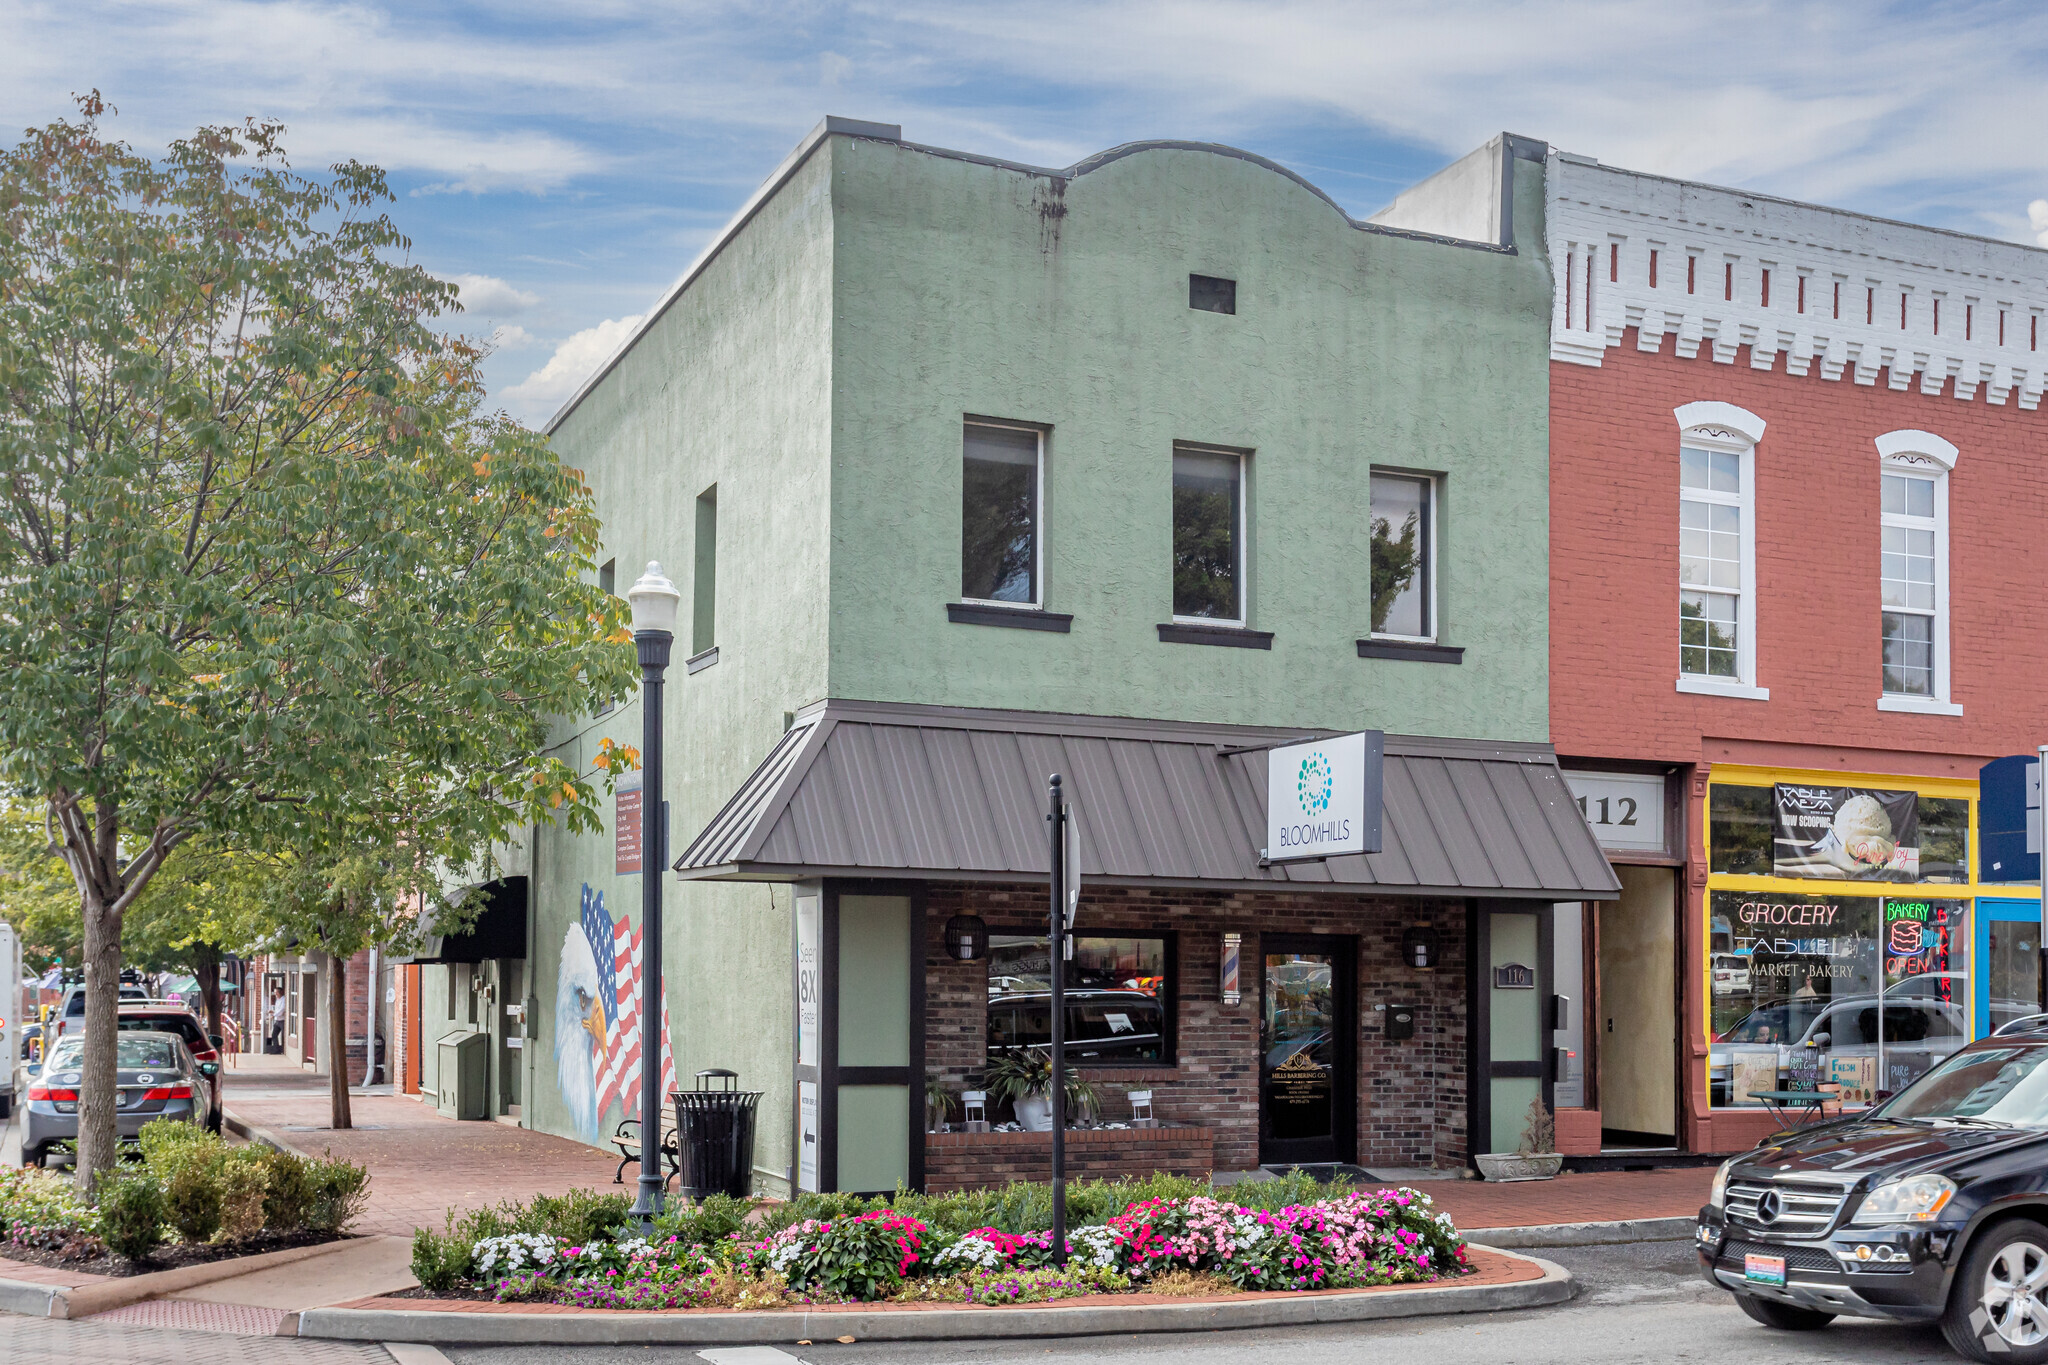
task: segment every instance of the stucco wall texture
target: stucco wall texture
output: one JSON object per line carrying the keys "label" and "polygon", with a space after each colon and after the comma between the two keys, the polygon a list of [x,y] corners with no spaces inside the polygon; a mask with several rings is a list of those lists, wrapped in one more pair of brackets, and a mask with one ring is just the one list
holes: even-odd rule
{"label": "stucco wall texture", "polygon": [[[1973,776],[1981,759],[2030,750],[2039,738],[2032,709],[2013,703],[2034,694],[2048,660],[2048,638],[2037,606],[2048,571],[2047,413],[1889,388],[1882,372],[1876,385],[1751,369],[1747,347],[1729,364],[1677,357],[1672,339],[1656,355],[1639,352],[1633,332],[1597,368],[1557,362],[1551,373],[1552,739],[1560,753],[1582,757],[1700,762],[1705,740],[1840,746],[1929,756],[1929,761],[1889,770]],[[1736,403],[1769,423],[1756,452],[1757,684],[1770,690],[1767,702],[1678,694],[1679,433],[1673,409],[1699,399]],[[1965,709],[1961,717],[1879,712],[1880,467],[1874,437],[1898,429],[1923,429],[1953,442],[1961,451],[1949,480],[1952,698]]]}

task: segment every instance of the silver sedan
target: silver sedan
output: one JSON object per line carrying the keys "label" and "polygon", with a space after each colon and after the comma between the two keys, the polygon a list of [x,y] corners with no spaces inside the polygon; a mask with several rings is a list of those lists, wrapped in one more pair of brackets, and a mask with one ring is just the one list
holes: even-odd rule
{"label": "silver sedan", "polygon": [[[217,1062],[196,1063],[181,1037],[165,1032],[121,1032],[117,1037],[117,1135],[122,1139],[135,1139],[144,1124],[161,1119],[196,1123],[202,1121],[206,1104],[204,1083],[218,1068]],[[83,1036],[75,1033],[54,1044],[38,1077],[26,1092],[21,1149],[23,1165],[41,1165],[54,1143],[75,1141],[78,1130],[78,1100],[83,1078]]]}

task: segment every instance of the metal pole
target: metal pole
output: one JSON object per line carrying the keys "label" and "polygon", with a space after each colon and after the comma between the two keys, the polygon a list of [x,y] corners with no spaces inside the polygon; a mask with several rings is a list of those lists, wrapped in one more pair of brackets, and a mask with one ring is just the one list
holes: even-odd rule
{"label": "metal pole", "polygon": [[2033,831],[2037,857],[2037,889],[2041,896],[2040,925],[2036,940],[2037,972],[2037,1008],[2048,1008],[2048,744],[2037,748],[2037,797]]}
{"label": "metal pole", "polygon": [[1065,926],[1064,807],[1061,776],[1053,773],[1049,780],[1050,867],[1049,968],[1050,984],[1052,1153],[1051,1158],[1052,1200],[1051,1254],[1055,1265],[1064,1266],[1066,1259],[1066,1211],[1064,1130],[1065,1124],[1064,991],[1063,987],[1066,934]]}
{"label": "metal pole", "polygon": [[644,1233],[651,1230],[652,1220],[662,1212],[665,1181],[661,1168],[660,1030],[662,991],[662,888],[666,847],[663,809],[662,697],[664,671],[670,660],[673,637],[669,631],[646,630],[634,635],[643,675],[643,791],[640,805],[642,877],[642,945],[640,1027],[642,1059],[640,1130],[641,1156],[637,1198],[629,1212]]}

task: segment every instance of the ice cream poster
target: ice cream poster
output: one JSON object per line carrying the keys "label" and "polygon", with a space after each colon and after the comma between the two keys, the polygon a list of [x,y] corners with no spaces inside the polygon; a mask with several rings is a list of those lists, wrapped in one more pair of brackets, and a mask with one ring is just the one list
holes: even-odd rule
{"label": "ice cream poster", "polygon": [[1774,874],[1781,877],[1908,882],[1919,881],[1919,836],[1916,792],[1781,784],[1775,787],[1774,820]]}

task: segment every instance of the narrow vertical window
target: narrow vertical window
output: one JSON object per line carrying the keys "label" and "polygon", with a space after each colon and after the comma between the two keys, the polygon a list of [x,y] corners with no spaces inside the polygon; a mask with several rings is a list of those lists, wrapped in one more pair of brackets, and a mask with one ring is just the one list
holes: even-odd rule
{"label": "narrow vertical window", "polygon": [[1618,243],[1610,243],[1610,282],[1618,282]]}
{"label": "narrow vertical window", "polygon": [[1874,286],[1866,289],[1866,325],[1874,325]]}
{"label": "narrow vertical window", "polygon": [[698,496],[695,503],[695,525],[693,571],[692,657],[700,656],[716,648],[716,601],[718,495],[714,484]]}
{"label": "narrow vertical window", "polygon": [[[1932,300],[1932,327],[1935,334],[1939,336],[1940,330],[1941,299],[1937,297]],[[1902,300],[1902,328],[1905,324],[1904,317],[1903,297]]]}
{"label": "narrow vertical window", "polygon": [[1434,553],[1435,481],[1428,477],[1373,471],[1370,482],[1371,634],[1409,640],[1435,641],[1435,576]]}
{"label": "narrow vertical window", "polygon": [[1733,268],[1732,261],[1724,264],[1724,301],[1732,301],[1732,280]]}
{"label": "narrow vertical window", "polygon": [[1998,310],[1998,346],[2003,347],[2006,343],[2006,310],[2002,308]]}
{"label": "narrow vertical window", "polygon": [[1567,256],[1565,312],[1565,330],[1573,330],[1573,325],[1577,271],[1577,260],[1575,251],[1568,251]]}
{"label": "narrow vertical window", "polygon": [[1586,264],[1585,331],[1593,330],[1593,312],[1594,280],[1596,260],[1593,250],[1589,247]]}
{"label": "narrow vertical window", "polygon": [[1040,606],[1042,453],[1043,433],[1036,429],[971,422],[965,424],[963,446],[962,596],[965,600]]}
{"label": "narrow vertical window", "polygon": [[1687,260],[1687,288],[1688,294],[1696,293],[1696,269],[1698,261],[1697,256],[1689,254]]}
{"label": "narrow vertical window", "polygon": [[606,560],[598,569],[598,585],[601,591],[608,595],[616,595],[616,558]]}
{"label": "narrow vertical window", "polygon": [[1738,452],[1686,445],[1681,448],[1681,600],[1680,609],[1681,673],[1694,676],[1742,682],[1740,627],[1743,584],[1743,458]]}
{"label": "narrow vertical window", "polygon": [[1806,311],[1807,277],[1803,275],[1798,277],[1797,290],[1797,311],[1803,315]]}
{"label": "narrow vertical window", "polygon": [[1974,314],[1974,305],[1966,303],[1965,328],[1965,338],[1966,342],[1973,339]]}
{"label": "narrow vertical window", "polygon": [[1244,456],[1240,453],[1177,446],[1173,455],[1173,614],[1178,619],[1240,624],[1244,621],[1243,590]]}
{"label": "narrow vertical window", "polygon": [[1907,326],[1907,318],[1908,296],[1902,292],[1900,296],[1900,330],[1905,330]]}
{"label": "narrow vertical window", "polygon": [[1653,249],[1649,254],[1648,284],[1650,288],[1655,289],[1658,284],[1658,251]]}
{"label": "narrow vertical window", "polygon": [[1760,303],[1762,307],[1766,308],[1770,307],[1771,272],[1767,268],[1761,272]]}
{"label": "narrow vertical window", "polygon": [[1936,480],[1931,476],[1886,470],[1882,476],[1881,634],[1883,692],[1888,695],[1935,697],[1935,660],[1937,555]]}
{"label": "narrow vertical window", "polygon": [[1841,313],[1841,282],[1835,281],[1833,287],[1833,318],[1839,320]]}

